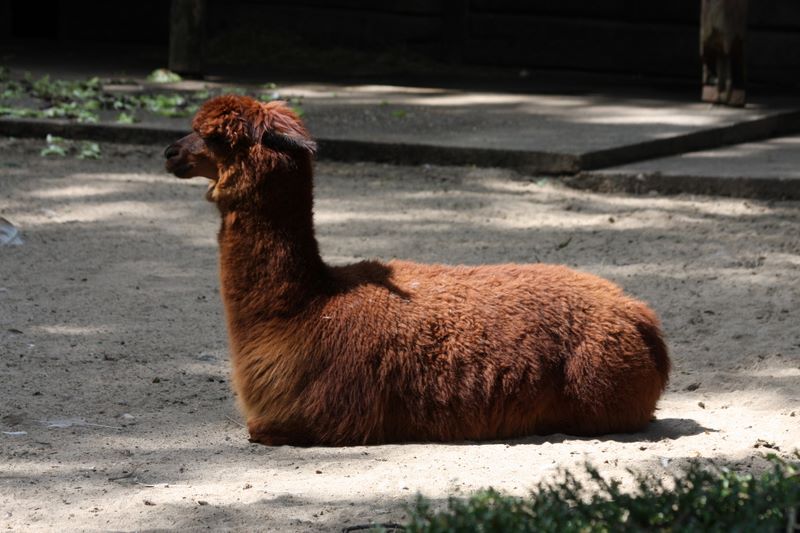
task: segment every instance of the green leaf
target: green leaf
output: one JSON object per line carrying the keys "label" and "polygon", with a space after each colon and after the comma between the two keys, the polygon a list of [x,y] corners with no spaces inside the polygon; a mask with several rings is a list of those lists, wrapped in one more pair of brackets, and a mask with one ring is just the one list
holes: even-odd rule
{"label": "green leaf", "polygon": [[98,115],[85,110],[79,110],[76,117],[77,121],[81,123],[97,123],[99,119]]}
{"label": "green leaf", "polygon": [[0,116],[9,116],[17,118],[40,118],[44,117],[43,111],[22,107],[12,107],[0,106]]}
{"label": "green leaf", "polygon": [[268,102],[280,99],[280,95],[277,91],[273,91],[271,92],[263,92],[259,94],[259,98],[261,101]]}
{"label": "green leaf", "polygon": [[188,116],[191,112],[188,108],[188,102],[184,97],[176,93],[160,93],[153,95],[142,95],[139,100],[147,110],[160,115],[170,117],[179,117]]}
{"label": "green leaf", "polygon": [[56,155],[61,157],[66,156],[66,151],[63,147],[51,145],[44,148],[40,151],[40,156],[45,156]]}
{"label": "green leaf", "polygon": [[147,80],[154,83],[174,83],[182,81],[181,76],[167,69],[163,68],[158,69],[154,70],[148,75]]}
{"label": "green leaf", "polygon": [[101,153],[99,144],[94,142],[85,142],[81,144],[79,152],[77,156],[78,159],[98,159],[101,157]]}
{"label": "green leaf", "polygon": [[21,97],[26,93],[21,83],[12,80],[5,82],[0,83],[0,99],[12,99]]}
{"label": "green leaf", "polygon": [[116,122],[120,124],[134,124],[136,121],[136,117],[132,114],[130,114],[123,112],[117,116]]}
{"label": "green leaf", "polygon": [[48,134],[46,137],[46,147],[40,151],[40,156],[45,156],[43,157],[54,155],[62,157],[66,156],[67,153],[63,138]]}

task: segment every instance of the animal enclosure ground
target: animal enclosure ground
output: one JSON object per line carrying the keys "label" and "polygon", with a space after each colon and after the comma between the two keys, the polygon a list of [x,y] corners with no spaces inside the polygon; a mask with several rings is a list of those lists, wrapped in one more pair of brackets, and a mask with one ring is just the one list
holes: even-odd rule
{"label": "animal enclosure ground", "polygon": [[218,291],[215,237],[218,219],[214,206],[204,201],[205,180],[180,181],[165,174],[158,148],[102,145],[103,158],[96,161],[39,157],[42,142],[0,139],[0,214],[20,228],[24,245],[0,247],[0,527],[22,530],[140,530],[157,528],[328,531],[355,524],[403,520],[403,506],[417,491],[436,499],[489,486],[517,494],[559,471],[591,461],[605,474],[626,478],[626,467],[663,476],[694,458],[711,459],[745,470],[763,468],[765,451],[789,458],[800,437],[800,203],[692,197],[597,195],[497,169],[322,163],[317,164],[316,223],[323,257],[338,264],[373,257],[451,263],[546,262],[563,263],[610,278],[660,313],[674,362],[673,377],[653,424],[645,433],[589,439],[558,435],[488,443],[418,444],[339,448],[271,448],[249,444],[229,387],[225,329]]}

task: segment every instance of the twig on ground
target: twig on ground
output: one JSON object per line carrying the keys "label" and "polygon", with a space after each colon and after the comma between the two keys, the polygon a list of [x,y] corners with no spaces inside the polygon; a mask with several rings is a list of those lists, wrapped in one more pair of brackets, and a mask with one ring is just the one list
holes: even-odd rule
{"label": "twig on ground", "polygon": [[238,426],[243,428],[247,427],[245,425],[229,416],[225,415],[225,418],[231,422],[232,422]]}

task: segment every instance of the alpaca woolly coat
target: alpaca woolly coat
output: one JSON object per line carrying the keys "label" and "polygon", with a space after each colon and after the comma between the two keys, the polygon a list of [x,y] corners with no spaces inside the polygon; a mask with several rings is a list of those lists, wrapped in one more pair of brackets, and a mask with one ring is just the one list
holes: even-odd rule
{"label": "alpaca woolly coat", "polygon": [[298,118],[280,103],[263,104],[245,97],[229,96],[209,100],[195,116],[193,133],[167,149],[167,168],[180,177],[203,175],[211,179],[208,198],[218,204],[223,222],[219,233],[221,281],[229,332],[234,385],[252,440],[266,444],[345,445],[408,441],[446,441],[499,439],[555,432],[588,435],[641,430],[651,419],[657,402],[667,382],[670,364],[655,315],[645,304],[626,296],[611,282],[557,265],[505,265],[470,267],[370,261],[342,267],[327,266],[320,257],[312,223],[312,158],[314,145]]}

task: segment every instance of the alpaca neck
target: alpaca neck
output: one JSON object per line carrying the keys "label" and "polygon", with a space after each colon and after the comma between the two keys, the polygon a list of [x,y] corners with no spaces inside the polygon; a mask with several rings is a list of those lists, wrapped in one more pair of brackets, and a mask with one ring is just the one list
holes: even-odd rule
{"label": "alpaca neck", "polygon": [[294,315],[319,293],[325,276],[325,266],[320,256],[313,229],[310,191],[307,204],[301,208],[294,202],[291,212],[284,206],[261,205],[258,209],[237,209],[222,213],[222,223],[219,236],[222,292],[232,330],[245,331],[258,322]]}

